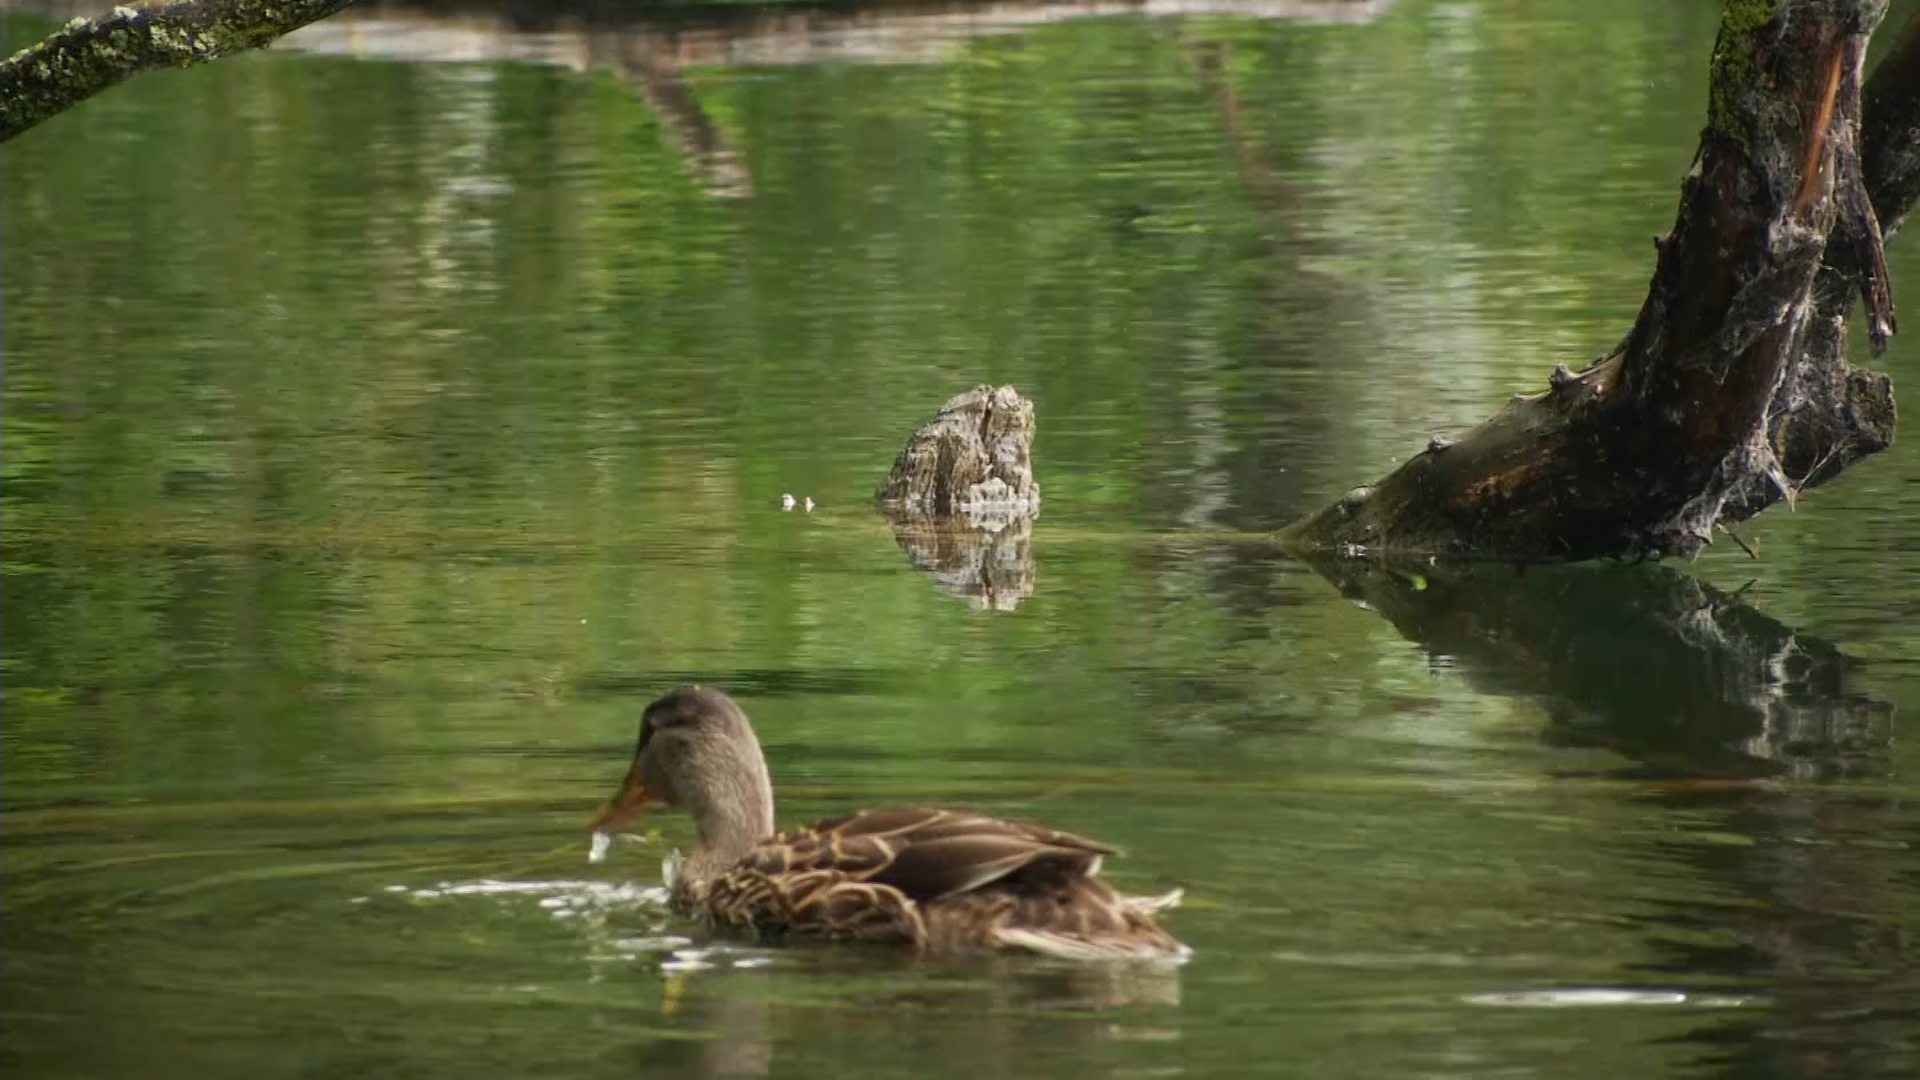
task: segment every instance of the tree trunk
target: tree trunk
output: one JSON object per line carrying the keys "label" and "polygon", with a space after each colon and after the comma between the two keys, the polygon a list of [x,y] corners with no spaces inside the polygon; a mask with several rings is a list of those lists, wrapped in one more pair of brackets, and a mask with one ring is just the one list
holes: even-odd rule
{"label": "tree trunk", "polygon": [[1851,368],[1842,355],[1852,298],[1862,295],[1876,353],[1895,328],[1879,223],[1898,223],[1920,189],[1913,129],[1920,124],[1920,27],[1911,24],[1863,94],[1859,81],[1867,37],[1884,13],[1884,0],[1728,0],[1712,60],[1709,115],[1672,232],[1657,241],[1658,259],[1647,299],[1624,342],[1577,373],[1560,366],[1543,394],[1517,396],[1504,410],[1451,444],[1440,439],[1374,486],[1359,488],[1284,532],[1286,540],[1308,550],[1552,561],[1695,554],[1721,519],[1741,520],[1889,445],[1895,420],[1891,386],[1883,376]]}
{"label": "tree trunk", "polygon": [[95,19],[76,18],[56,33],[0,63],[0,143],[9,140],[48,118],[150,67],[187,66],[265,45],[288,32],[341,10],[355,0],[181,0],[141,9],[117,5],[108,16]]}

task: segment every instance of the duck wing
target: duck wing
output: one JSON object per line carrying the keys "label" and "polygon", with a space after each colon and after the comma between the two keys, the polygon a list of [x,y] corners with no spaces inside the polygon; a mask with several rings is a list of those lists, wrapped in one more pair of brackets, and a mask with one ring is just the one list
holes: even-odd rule
{"label": "duck wing", "polygon": [[1184,956],[1187,948],[1154,925],[1152,912],[1177,901],[1177,894],[1152,899],[1124,897],[1098,877],[1102,858],[1116,850],[1099,842],[1032,823],[998,819],[967,811],[907,807],[857,812],[782,832],[754,850],[715,886],[713,910],[720,921],[763,930],[907,943],[939,952],[1015,948],[1073,960]]}
{"label": "duck wing", "polygon": [[1102,858],[1116,850],[1093,840],[1026,822],[1008,821],[966,811],[917,807],[867,810],[824,820],[781,833],[748,855],[742,866],[770,876],[832,870],[849,881],[892,887],[914,901],[940,900],[980,888],[1031,868],[1045,866],[1052,874],[1072,877],[1097,875]]}

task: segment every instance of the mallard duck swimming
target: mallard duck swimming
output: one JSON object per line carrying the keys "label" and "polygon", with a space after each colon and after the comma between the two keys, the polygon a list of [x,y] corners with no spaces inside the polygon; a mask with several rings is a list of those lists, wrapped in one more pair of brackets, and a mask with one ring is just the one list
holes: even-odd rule
{"label": "mallard duck swimming", "polygon": [[740,706],[722,691],[696,686],[673,690],[646,708],[634,760],[617,794],[589,824],[598,837],[637,816],[649,802],[687,809],[696,823],[697,845],[670,882],[674,906],[726,928],[905,944],[932,953],[1018,948],[1069,959],[1183,958],[1190,950],[1153,923],[1153,912],[1178,902],[1178,892],[1155,898],[1124,897],[1097,876],[1103,859],[1115,850],[1098,842],[1033,824],[1000,820],[965,811],[915,807],[860,811],[774,834],[773,790],[758,740]]}

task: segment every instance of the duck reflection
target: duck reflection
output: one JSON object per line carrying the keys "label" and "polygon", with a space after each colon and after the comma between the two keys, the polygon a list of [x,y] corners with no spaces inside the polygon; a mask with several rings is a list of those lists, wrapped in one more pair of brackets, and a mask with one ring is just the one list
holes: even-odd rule
{"label": "duck reflection", "polygon": [[666,973],[661,984],[660,1017],[662,1027],[675,1031],[675,1037],[647,1039],[636,1048],[636,1075],[685,1075],[715,1077],[768,1076],[773,1063],[772,1016],[768,983],[765,971],[732,971],[705,979],[692,972]]}
{"label": "duck reflection", "polygon": [[1182,1033],[1171,1009],[1180,1002],[1180,968],[1171,965],[1129,964],[1062,965],[1020,957],[983,957],[972,963],[930,963],[867,947],[783,949],[768,968],[667,973],[663,975],[659,1027],[633,1048],[640,1075],[758,1076],[778,1072],[807,1073],[817,1066],[843,1072],[899,1072],[915,1061],[966,1061],[984,1075],[1022,1076],[1023,1065],[1046,1057],[1097,1058],[1104,1047],[1117,1041],[1176,1042]]}

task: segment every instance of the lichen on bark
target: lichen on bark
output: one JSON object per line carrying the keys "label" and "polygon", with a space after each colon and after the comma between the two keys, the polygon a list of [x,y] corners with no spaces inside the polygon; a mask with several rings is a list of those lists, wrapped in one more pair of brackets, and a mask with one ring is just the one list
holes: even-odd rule
{"label": "lichen on bark", "polygon": [[1039,511],[1040,489],[1031,472],[1031,444],[1034,428],[1034,407],[1011,386],[994,387],[983,384],[947,400],[932,420],[918,428],[903,447],[888,475],[875,492],[875,499],[888,512],[940,518],[964,515],[997,518],[1033,516]]}
{"label": "lichen on bark", "polygon": [[1708,124],[1745,147],[1750,147],[1751,133],[1745,129],[1749,119],[1730,99],[1753,84],[1755,47],[1754,34],[1777,17],[1787,0],[1727,0],[1711,60]]}
{"label": "lichen on bark", "polygon": [[64,110],[140,72],[154,68],[187,66],[263,46],[284,34],[348,7],[355,0],[179,0],[150,6],[118,6],[99,18],[75,18],[53,34],[0,63],[0,142],[11,139]]}

